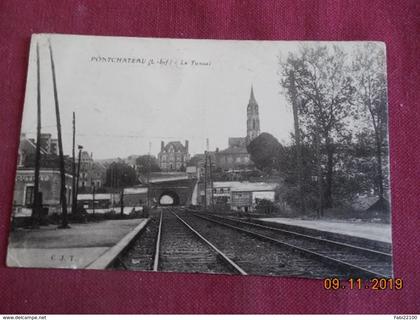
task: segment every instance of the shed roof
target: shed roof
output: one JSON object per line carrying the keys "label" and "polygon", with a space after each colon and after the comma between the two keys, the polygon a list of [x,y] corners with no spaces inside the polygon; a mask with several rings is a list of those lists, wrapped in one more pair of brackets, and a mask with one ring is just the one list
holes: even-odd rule
{"label": "shed roof", "polygon": [[230,181],[216,181],[214,182],[213,183],[213,187],[216,188],[230,188],[232,192],[233,191],[275,191],[275,190],[278,185],[277,183],[255,182]]}
{"label": "shed roof", "polygon": [[[95,193],[95,200],[110,200],[111,198],[111,194],[107,193]],[[93,194],[91,193],[87,194],[78,194],[77,196],[77,200],[93,200]]]}
{"label": "shed roof", "polygon": [[147,187],[134,187],[132,188],[125,188],[124,190],[124,194],[128,195],[129,194],[143,194],[147,193]]}

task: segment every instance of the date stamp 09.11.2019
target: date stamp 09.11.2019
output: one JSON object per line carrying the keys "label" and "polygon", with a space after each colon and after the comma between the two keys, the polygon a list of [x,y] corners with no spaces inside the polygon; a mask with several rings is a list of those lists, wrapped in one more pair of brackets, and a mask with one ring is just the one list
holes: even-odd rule
{"label": "date stamp 09.11.2019", "polygon": [[400,278],[374,278],[366,280],[359,278],[350,278],[347,280],[336,278],[325,278],[323,281],[323,288],[327,290],[340,290],[344,289],[357,290],[365,289],[374,290],[394,290],[398,291],[403,289],[403,280]]}

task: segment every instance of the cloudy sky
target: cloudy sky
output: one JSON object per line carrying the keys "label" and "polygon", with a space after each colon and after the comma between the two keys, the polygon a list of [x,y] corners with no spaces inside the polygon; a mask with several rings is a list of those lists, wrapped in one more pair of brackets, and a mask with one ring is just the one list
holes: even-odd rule
{"label": "cloudy sky", "polygon": [[[64,36],[38,35],[32,39],[22,126],[22,131],[34,138],[36,127],[36,42],[40,44],[42,112],[42,131],[51,133],[56,137],[56,127],[51,70],[47,38],[51,40],[54,55],[65,153],[71,153],[72,133],[72,112],[76,111],[77,127],[76,143],[82,145],[98,159],[118,157],[125,157],[131,154],[144,154],[148,152],[150,141],[155,156],[159,151],[161,141],[190,140],[190,154],[204,152],[206,137],[210,142],[210,149],[227,147],[228,137],[246,136],[246,110],[252,84],[259,107],[261,131],[270,132],[282,142],[287,144],[293,126],[291,108],[281,93],[278,73],[278,55],[285,57],[298,46],[298,42],[183,40],[132,38]],[[136,59],[136,62],[117,62],[117,58]],[[168,60],[167,64],[158,64],[159,59]]]}

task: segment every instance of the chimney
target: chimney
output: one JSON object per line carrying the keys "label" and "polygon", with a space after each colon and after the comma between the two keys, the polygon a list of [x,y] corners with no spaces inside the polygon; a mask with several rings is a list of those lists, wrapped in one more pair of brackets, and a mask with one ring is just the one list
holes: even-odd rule
{"label": "chimney", "polygon": [[187,140],[185,140],[185,148],[187,153],[188,153],[189,145],[189,141]]}
{"label": "chimney", "polygon": [[161,141],[161,152],[163,152],[164,146],[164,141]]}

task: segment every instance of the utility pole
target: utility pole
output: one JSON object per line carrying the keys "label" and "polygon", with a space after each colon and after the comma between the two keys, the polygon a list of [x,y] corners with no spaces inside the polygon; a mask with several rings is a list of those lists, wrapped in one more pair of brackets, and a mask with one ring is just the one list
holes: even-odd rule
{"label": "utility pole", "polygon": [[72,174],[73,178],[72,185],[72,216],[76,215],[77,205],[76,185],[76,168],[75,149],[75,112],[73,112],[73,132],[72,159]]}
{"label": "utility pole", "polygon": [[290,73],[290,96],[292,103],[293,114],[294,120],[294,128],[296,148],[297,165],[297,169],[298,185],[301,210],[301,214],[305,214],[306,208],[305,203],[305,199],[303,189],[303,172],[302,149],[299,124],[298,111],[299,103],[302,101],[298,100],[294,73],[293,69]]}
{"label": "utility pole", "polygon": [[83,147],[84,146],[78,145],[79,154],[78,155],[77,175],[76,180],[75,196],[76,206],[76,212],[77,210],[77,201],[79,186],[80,169],[81,165],[81,155]]}
{"label": "utility pole", "polygon": [[147,181],[147,208],[149,211],[150,205],[150,198],[149,200],[150,194],[150,183],[151,165],[151,141],[149,141],[148,161]]}
{"label": "utility pole", "polygon": [[112,209],[114,212],[115,208],[115,185],[114,170],[114,166],[115,165],[111,164],[111,167],[110,176],[111,174],[110,181],[112,193]]}
{"label": "utility pole", "polygon": [[49,48],[51,64],[52,71],[53,85],[54,93],[55,109],[56,115],[57,129],[59,152],[60,174],[61,178],[61,182],[60,197],[62,209],[62,225],[58,228],[69,228],[67,217],[67,202],[66,195],[65,174],[65,170],[63,148],[61,130],[61,126],[58,97],[56,80],[55,67],[50,39],[49,42]]}
{"label": "utility pole", "polygon": [[205,197],[204,208],[207,209],[207,151],[205,151],[205,155],[204,172],[204,187]]}
{"label": "utility pole", "polygon": [[211,192],[211,205],[213,211],[214,209],[214,199],[213,184],[212,167],[212,163],[211,156],[209,153],[209,176]]}
{"label": "utility pole", "polygon": [[38,42],[36,46],[37,70],[37,138],[35,159],[34,182],[34,187],[32,209],[32,214],[31,216],[33,228],[40,224],[41,216],[40,204],[39,183],[40,161],[40,155],[41,133],[41,107],[40,72],[40,67],[39,46]]}
{"label": "utility pole", "polygon": [[[120,177],[122,189],[121,190],[120,207],[121,205],[120,212],[121,216],[123,216],[124,212],[124,182],[122,178],[126,176],[126,174],[125,173],[121,172],[121,177]],[[118,187],[120,183],[118,181]]]}
{"label": "utility pole", "polygon": [[95,186],[93,181],[91,185],[92,187],[92,215],[94,219],[95,217]]}
{"label": "utility pole", "polygon": [[124,188],[122,188],[121,192],[120,207],[120,215],[123,216],[124,212]]}

